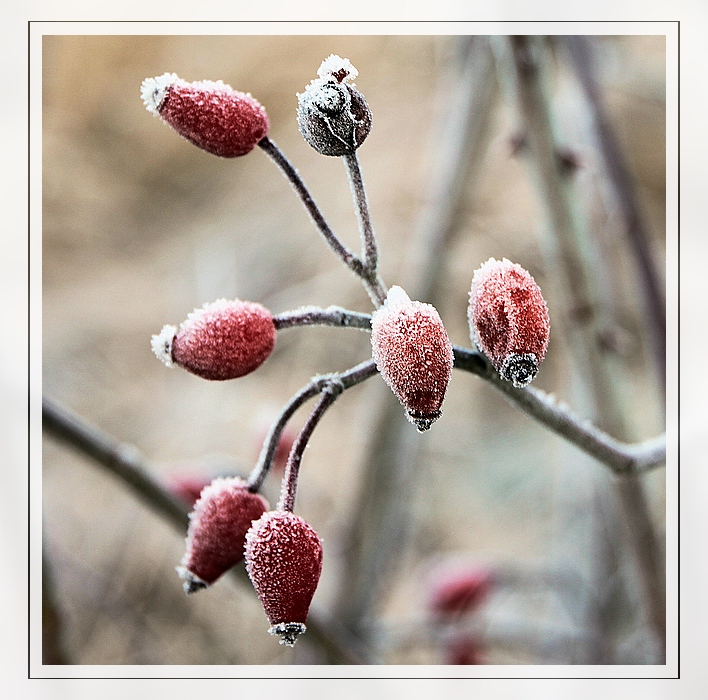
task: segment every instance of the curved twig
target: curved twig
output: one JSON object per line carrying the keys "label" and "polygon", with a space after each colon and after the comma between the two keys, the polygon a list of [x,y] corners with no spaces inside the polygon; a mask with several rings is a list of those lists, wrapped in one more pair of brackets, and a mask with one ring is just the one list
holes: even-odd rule
{"label": "curved twig", "polygon": [[483,354],[453,345],[455,368],[471,372],[491,383],[500,391],[518,408],[608,467],[616,473],[625,475],[641,473],[662,465],[666,460],[666,443],[665,434],[638,444],[629,444],[618,441],[573,413],[569,408],[541,390],[530,387],[518,389],[502,378]]}

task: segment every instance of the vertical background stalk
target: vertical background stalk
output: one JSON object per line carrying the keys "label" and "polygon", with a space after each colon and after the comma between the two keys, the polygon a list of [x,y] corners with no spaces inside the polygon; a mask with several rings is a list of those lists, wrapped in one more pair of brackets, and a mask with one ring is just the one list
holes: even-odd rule
{"label": "vertical background stalk", "polygon": [[[578,210],[573,178],[560,167],[558,156],[561,144],[555,129],[547,83],[547,54],[545,41],[539,37],[513,36],[509,42],[515,81],[515,91],[519,110],[522,115],[533,168],[534,181],[548,221],[548,231],[552,244],[551,264],[558,270],[563,298],[568,300],[564,321],[577,373],[584,381],[595,419],[601,427],[617,438],[626,440],[628,430],[614,382],[605,358],[601,355],[598,341],[600,320],[597,293],[593,288],[593,280],[599,278],[596,268],[597,260]],[[664,653],[666,632],[665,573],[660,547],[649,512],[641,481],[634,476],[612,480],[628,523],[629,544],[634,554],[645,615]]]}

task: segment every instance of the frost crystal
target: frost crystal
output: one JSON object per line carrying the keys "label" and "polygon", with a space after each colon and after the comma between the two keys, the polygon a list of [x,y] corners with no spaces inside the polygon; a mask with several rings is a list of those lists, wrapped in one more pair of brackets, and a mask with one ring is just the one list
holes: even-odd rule
{"label": "frost crystal", "polygon": [[143,81],[141,85],[141,97],[148,111],[155,116],[159,116],[159,111],[169,91],[173,84],[180,80],[176,74],[167,72],[162,75],[154,78],[148,78]]}
{"label": "frost crystal", "polygon": [[154,353],[167,367],[172,367],[174,363],[172,357],[172,343],[177,330],[176,326],[170,325],[165,325],[159,334],[151,336],[151,346]]}
{"label": "frost crystal", "polygon": [[349,59],[342,57],[332,54],[324,60],[317,71],[319,78],[324,82],[329,82],[333,77],[338,83],[345,82],[353,82],[358,75],[358,71],[351,63]]}

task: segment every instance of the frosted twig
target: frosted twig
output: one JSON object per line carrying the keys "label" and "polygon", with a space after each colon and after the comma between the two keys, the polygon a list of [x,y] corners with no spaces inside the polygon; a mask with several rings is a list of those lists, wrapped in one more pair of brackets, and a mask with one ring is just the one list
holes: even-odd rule
{"label": "frosted twig", "polygon": [[506,396],[516,407],[578,447],[617,473],[624,475],[641,473],[662,465],[666,460],[666,443],[664,435],[636,444],[623,443],[611,437],[587,421],[583,420],[542,391],[531,387],[517,389],[509,382],[501,378],[484,354],[453,345],[455,367],[478,375],[492,384]]}
{"label": "frosted twig", "polygon": [[43,429],[56,438],[64,441],[96,461],[130,487],[133,492],[155,510],[182,528],[186,528],[189,522],[187,508],[182,502],[165,490],[162,486],[149,472],[149,465],[136,447],[122,442],[89,423],[79,416],[48,397],[43,397],[42,402]]}
{"label": "frosted twig", "polygon": [[251,492],[257,492],[261,487],[272,465],[281,435],[291,417],[309,399],[323,392],[333,384],[340,385],[345,390],[362,382],[376,374],[377,370],[373,360],[368,360],[344,372],[314,377],[310,382],[291,398],[270,430],[265,440],[257,463],[248,479],[248,487]]}
{"label": "frosted twig", "polygon": [[282,482],[280,498],[275,509],[293,512],[300,464],[306,447],[317,425],[327,410],[344,390],[343,385],[335,380],[330,380],[323,389],[320,398],[297,437],[293,445],[288,458]]}
{"label": "frosted twig", "polygon": [[378,247],[371,219],[360,167],[356,150],[355,152],[343,156],[346,168],[356,212],[362,241],[365,270],[378,306],[384,303],[386,295],[386,290],[378,274]]}
{"label": "frosted twig", "polygon": [[[563,295],[571,302],[570,315],[574,317],[573,330],[569,337],[574,349],[572,355],[576,360],[576,369],[593,395],[597,417],[622,435],[626,433],[626,420],[608,364],[599,351],[597,336],[599,321],[597,301],[597,260],[589,245],[590,239],[577,209],[576,195],[571,178],[559,169],[557,157],[559,140],[557,128],[554,122],[551,98],[544,81],[545,49],[543,41],[529,36],[514,36],[509,39],[519,108],[527,127],[530,149],[536,171],[536,182],[551,225],[552,242],[558,247],[557,267],[564,273]],[[636,480],[623,480],[615,485],[630,524],[627,530],[636,560],[647,618],[663,649],[666,642],[666,602],[663,582],[665,569],[659,543],[640,482]],[[628,467],[620,467],[619,471],[632,472],[635,461],[631,459]]]}
{"label": "frosted twig", "polygon": [[336,306],[330,306],[326,308],[307,306],[292,311],[288,311],[273,316],[273,321],[277,331],[294,327],[315,325],[354,328],[362,330],[371,330],[371,315],[347,310]]}

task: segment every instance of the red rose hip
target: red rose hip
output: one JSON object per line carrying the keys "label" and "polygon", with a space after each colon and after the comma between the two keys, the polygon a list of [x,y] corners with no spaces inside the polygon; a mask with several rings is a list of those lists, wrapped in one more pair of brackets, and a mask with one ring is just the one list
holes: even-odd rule
{"label": "red rose hip", "polygon": [[384,305],[373,314],[371,340],[373,357],[380,373],[395,395],[406,409],[408,418],[415,424],[419,432],[426,431],[441,414],[441,409],[453,367],[453,354],[452,345],[437,311],[432,305],[411,300],[402,288],[394,285],[389,291]]}
{"label": "red rose hip", "polygon": [[254,520],[258,519],[270,506],[262,496],[248,491],[246,481],[237,477],[225,478],[219,477],[204,488],[191,513],[186,544],[186,552],[177,570],[184,583],[185,592],[191,593],[206,587],[243,559],[246,534]]}
{"label": "red rose hip", "polygon": [[526,386],[536,375],[547,350],[550,332],[550,324],[547,306],[540,289],[530,274],[522,267],[504,258],[501,262],[491,258],[474,273],[469,299],[468,316],[471,338],[480,350],[485,353],[502,377],[518,388]]}
{"label": "red rose hip", "polygon": [[311,602],[318,584],[322,567],[322,546],[319,536],[303,519],[288,511],[269,511],[254,523],[246,535],[245,557],[247,571],[272,626],[268,632],[280,635],[280,643],[293,647],[298,636],[306,631],[305,623]]}
{"label": "red rose hip", "polygon": [[184,138],[205,151],[221,157],[231,158],[248,154],[268,132],[269,120],[264,108],[250,94],[237,91],[220,81],[186,82],[173,73],[166,73],[158,77],[144,80],[141,87],[141,95],[146,108],[153,114],[160,117]]}
{"label": "red rose hip", "polygon": [[237,300],[230,301],[222,299],[194,310],[178,329],[171,325],[164,326],[161,333],[152,337],[152,348],[157,357],[169,367],[174,363],[192,373],[209,380],[226,380],[241,377],[257,369],[270,355],[275,345],[276,331],[270,311],[258,303]]}

